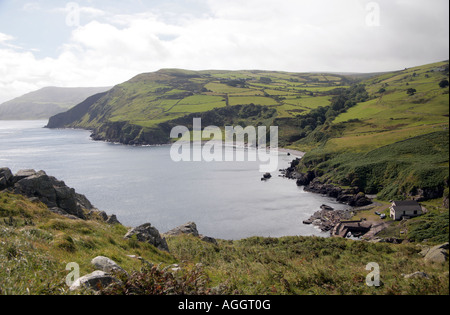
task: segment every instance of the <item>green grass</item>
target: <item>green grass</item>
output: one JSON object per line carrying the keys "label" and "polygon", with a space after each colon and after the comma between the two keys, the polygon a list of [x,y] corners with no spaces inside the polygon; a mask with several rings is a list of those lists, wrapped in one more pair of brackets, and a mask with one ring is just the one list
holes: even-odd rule
{"label": "green grass", "polygon": [[[189,285],[190,291],[200,291],[190,277],[200,277],[208,290],[219,286],[222,294],[262,295],[299,294],[337,295],[360,294],[448,294],[448,262],[443,265],[425,263],[419,253],[421,248],[412,243],[403,245],[379,244],[332,238],[301,237],[265,238],[258,237],[234,241],[218,240],[218,247],[190,236],[171,237],[167,239],[171,253],[162,252],[150,245],[122,238],[128,228],[118,225],[112,226],[99,221],[73,221],[52,213],[43,204],[30,202],[26,198],[8,193],[0,193],[0,293],[19,295],[72,294],[65,283],[65,279],[69,272],[65,268],[69,262],[79,263],[82,275],[92,272],[94,268],[89,262],[98,255],[110,257],[131,274],[142,271],[133,282],[146,278],[145,270],[141,262],[127,255],[137,255],[156,265],[168,266],[175,263],[180,265],[188,278],[180,278],[180,286]],[[380,266],[382,285],[378,287],[369,287],[364,283],[368,272],[365,268],[369,262],[377,262]],[[400,274],[423,271],[430,275],[431,280],[406,280]],[[200,274],[194,273],[194,267],[198,263],[204,265]],[[147,287],[148,292],[159,292],[157,288]],[[163,273],[161,280],[169,276]],[[441,239],[432,239],[430,244]],[[434,220],[427,217],[423,220]]]}

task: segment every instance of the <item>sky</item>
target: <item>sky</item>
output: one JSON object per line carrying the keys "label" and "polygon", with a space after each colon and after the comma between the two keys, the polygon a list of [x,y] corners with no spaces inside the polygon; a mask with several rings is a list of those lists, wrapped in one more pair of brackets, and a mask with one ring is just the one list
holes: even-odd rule
{"label": "sky", "polygon": [[81,0],[77,1],[45,0],[0,0],[0,103],[47,86],[78,87],[112,86],[124,82],[141,73],[156,71],[163,68],[179,68],[193,70],[271,70],[295,72],[373,72],[392,71],[449,59],[449,0],[185,0]]}

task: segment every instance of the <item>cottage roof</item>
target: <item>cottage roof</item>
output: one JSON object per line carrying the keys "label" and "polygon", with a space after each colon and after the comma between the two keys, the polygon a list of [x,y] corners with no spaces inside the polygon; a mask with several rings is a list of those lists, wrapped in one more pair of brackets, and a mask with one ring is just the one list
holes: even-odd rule
{"label": "cottage roof", "polygon": [[413,200],[407,200],[403,201],[394,201],[393,203],[394,205],[399,207],[412,206],[420,206],[420,205],[417,201]]}
{"label": "cottage roof", "polygon": [[409,200],[405,201],[394,201],[392,207],[393,210],[396,211],[418,211],[422,209],[420,204],[417,201],[413,200]]}

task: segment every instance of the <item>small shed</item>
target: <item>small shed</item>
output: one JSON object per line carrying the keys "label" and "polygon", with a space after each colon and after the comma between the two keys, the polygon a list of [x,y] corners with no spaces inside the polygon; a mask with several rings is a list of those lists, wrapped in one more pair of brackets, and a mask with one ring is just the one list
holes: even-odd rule
{"label": "small shed", "polygon": [[407,200],[405,201],[392,201],[392,204],[390,208],[390,217],[394,220],[398,220],[407,219],[419,216],[423,214],[422,206],[416,201],[414,200]]}

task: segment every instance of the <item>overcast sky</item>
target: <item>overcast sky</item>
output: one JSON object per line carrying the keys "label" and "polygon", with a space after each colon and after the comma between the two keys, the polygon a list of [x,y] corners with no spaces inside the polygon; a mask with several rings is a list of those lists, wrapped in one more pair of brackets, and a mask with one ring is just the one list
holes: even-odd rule
{"label": "overcast sky", "polygon": [[374,72],[395,70],[449,59],[449,0],[179,0],[88,0],[72,1],[40,0],[0,0],[0,103],[46,86],[76,87],[81,86],[108,86],[121,83],[140,73],[156,71],[162,68],[179,68],[195,70],[215,69],[234,70],[252,69],[300,72],[316,71],[339,72]]}

